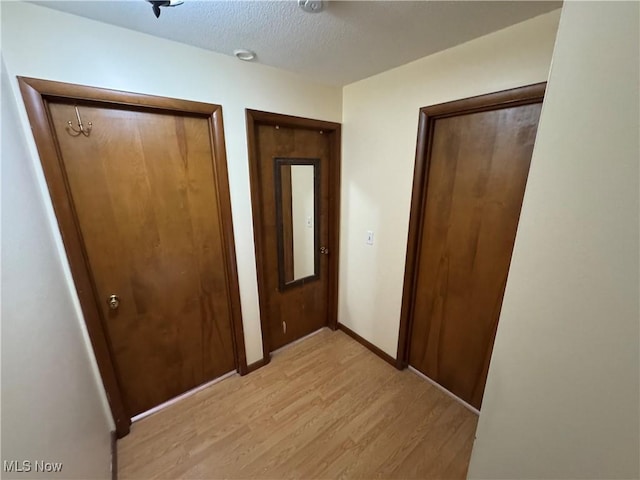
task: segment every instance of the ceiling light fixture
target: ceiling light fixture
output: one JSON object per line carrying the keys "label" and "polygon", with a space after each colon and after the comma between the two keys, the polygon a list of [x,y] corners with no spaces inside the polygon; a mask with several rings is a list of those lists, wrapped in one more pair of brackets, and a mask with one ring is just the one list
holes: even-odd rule
{"label": "ceiling light fixture", "polygon": [[256,54],[253,51],[245,49],[237,49],[232,53],[239,59],[245,61],[250,61],[256,58]]}
{"label": "ceiling light fixture", "polygon": [[311,13],[317,13],[321,12],[324,8],[324,4],[323,0],[298,0],[298,4],[300,8],[306,12]]}
{"label": "ceiling light fixture", "polygon": [[151,3],[153,12],[157,19],[161,13],[160,7],[174,7],[183,4],[185,0],[146,0]]}

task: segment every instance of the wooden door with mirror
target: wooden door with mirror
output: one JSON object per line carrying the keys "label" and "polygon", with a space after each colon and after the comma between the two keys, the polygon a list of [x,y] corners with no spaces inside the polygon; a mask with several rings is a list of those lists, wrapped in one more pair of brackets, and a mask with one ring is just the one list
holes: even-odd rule
{"label": "wooden door with mirror", "polygon": [[122,408],[113,415],[121,425],[127,419],[233,370],[245,368],[243,344],[220,106],[28,79],[20,81],[78,292],[111,403],[121,396]]}
{"label": "wooden door with mirror", "polygon": [[421,109],[408,249],[407,254],[399,346],[399,366],[411,365],[475,408],[480,409],[501,307],[546,84],[529,86]]}
{"label": "wooden door with mirror", "polygon": [[269,362],[269,353],[325,326],[335,328],[337,305],[337,270],[340,124],[247,110],[247,116],[254,228],[263,338],[264,362]]}

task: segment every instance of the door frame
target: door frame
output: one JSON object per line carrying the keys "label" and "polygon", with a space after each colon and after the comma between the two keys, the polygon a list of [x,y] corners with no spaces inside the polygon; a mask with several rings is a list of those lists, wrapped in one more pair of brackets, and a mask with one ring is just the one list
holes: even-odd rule
{"label": "door frame", "polygon": [[397,369],[405,369],[409,364],[409,351],[416,294],[416,288],[418,272],[416,266],[419,259],[419,248],[422,242],[423,230],[423,216],[425,211],[428,187],[428,176],[435,121],[444,118],[538,103],[543,101],[546,86],[545,82],[530,85],[425,107],[420,108],[410,215],[406,257],[396,365]]}
{"label": "door frame", "polygon": [[271,355],[270,321],[268,308],[269,294],[266,285],[266,274],[262,260],[265,251],[262,240],[262,235],[264,222],[260,212],[261,198],[260,168],[257,150],[256,128],[260,125],[266,125],[321,130],[330,138],[330,155],[328,168],[323,170],[328,175],[329,189],[328,222],[328,248],[330,253],[328,257],[328,295],[327,326],[333,330],[337,330],[338,290],[339,247],[340,205],[341,124],[332,122],[248,109],[246,109],[249,172],[253,218],[254,242],[255,248],[263,354],[263,359],[252,369],[269,363]]}
{"label": "door frame", "polygon": [[72,100],[85,101],[157,113],[184,113],[208,119],[213,157],[213,170],[220,215],[225,272],[229,283],[228,298],[231,314],[230,318],[236,368],[240,374],[245,374],[247,370],[236,261],[222,115],[222,107],[218,105],[79,85],[24,77],[17,77],[45,177],[88,332],[116,428],[118,439],[129,433],[131,421],[125,403],[111,348],[92,275],[64,168],[62,156],[48,110],[48,100]]}

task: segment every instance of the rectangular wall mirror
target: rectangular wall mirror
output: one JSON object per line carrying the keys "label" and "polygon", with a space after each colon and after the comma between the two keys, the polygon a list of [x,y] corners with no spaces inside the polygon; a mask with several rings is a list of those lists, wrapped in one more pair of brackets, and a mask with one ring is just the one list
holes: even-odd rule
{"label": "rectangular wall mirror", "polygon": [[319,277],[319,225],[317,221],[319,213],[319,159],[274,158],[274,172],[276,199],[276,223],[278,250],[279,285],[281,290],[306,283]]}

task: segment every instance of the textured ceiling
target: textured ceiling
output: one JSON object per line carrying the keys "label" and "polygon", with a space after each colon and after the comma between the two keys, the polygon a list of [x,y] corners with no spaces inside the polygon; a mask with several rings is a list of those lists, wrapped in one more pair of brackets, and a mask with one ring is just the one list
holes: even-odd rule
{"label": "textured ceiling", "polygon": [[237,48],[251,49],[258,54],[255,61],[301,74],[326,84],[345,85],[561,7],[560,1],[416,1],[326,1],[324,12],[309,14],[299,8],[296,1],[207,1],[185,0],[185,4],[172,8],[164,8],[159,19],[154,18],[150,4],[143,0],[116,1],[104,0],[92,1],[38,1],[32,2],[51,8],[229,55]]}

